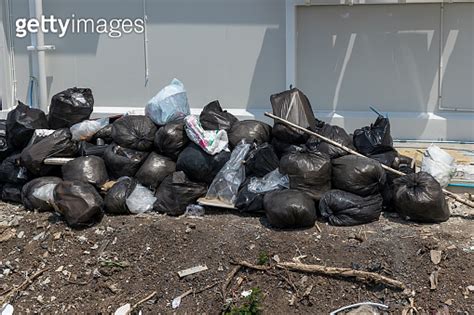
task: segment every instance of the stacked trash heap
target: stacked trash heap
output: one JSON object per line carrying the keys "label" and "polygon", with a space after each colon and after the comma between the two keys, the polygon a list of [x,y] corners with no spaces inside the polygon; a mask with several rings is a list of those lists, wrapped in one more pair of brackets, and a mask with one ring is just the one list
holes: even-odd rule
{"label": "stacked trash heap", "polygon": [[[222,109],[218,101],[209,103],[198,117],[191,115],[186,92],[181,82],[175,79],[146,104],[145,115],[130,115],[90,120],[95,100],[90,89],[72,88],[53,96],[48,114],[20,103],[0,125],[0,163],[1,199],[8,202],[21,203],[29,210],[58,212],[71,227],[86,227],[98,222],[105,215],[127,215],[154,211],[174,216],[181,215],[200,198],[221,203],[248,213],[264,213],[272,226],[279,228],[312,227],[319,216],[333,225],[355,225],[377,221],[382,211],[398,211],[402,217],[421,222],[440,222],[449,219],[449,210],[440,185],[434,177],[424,172],[415,173],[408,158],[399,155],[393,147],[389,120],[380,115],[373,124],[356,130],[351,136],[342,128],[316,120],[308,98],[296,88],[270,96],[274,114],[356,150],[368,158],[349,155],[343,150],[306,133],[282,123],[269,124],[254,120],[239,121],[236,117]],[[399,177],[386,173],[381,163],[402,171],[408,175]],[[63,165],[45,163],[49,158],[74,158]]]}

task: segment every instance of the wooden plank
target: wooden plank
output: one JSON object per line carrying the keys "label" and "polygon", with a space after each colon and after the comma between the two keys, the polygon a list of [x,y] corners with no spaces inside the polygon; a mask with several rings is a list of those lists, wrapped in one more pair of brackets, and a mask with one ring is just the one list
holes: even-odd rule
{"label": "wooden plank", "polygon": [[203,206],[207,206],[221,208],[237,210],[236,209],[235,205],[225,203],[220,200],[216,199],[213,199],[201,198],[197,200],[198,204],[199,204]]}
{"label": "wooden plank", "polygon": [[209,269],[208,268],[206,265],[200,265],[194,267],[179,271],[178,272],[179,277],[182,278],[186,276],[201,272]]}

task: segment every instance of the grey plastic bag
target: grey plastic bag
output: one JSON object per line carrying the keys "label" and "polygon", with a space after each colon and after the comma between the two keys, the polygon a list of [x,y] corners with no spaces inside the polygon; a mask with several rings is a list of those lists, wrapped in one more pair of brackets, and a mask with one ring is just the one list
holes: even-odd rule
{"label": "grey plastic bag", "polygon": [[215,177],[209,188],[206,198],[213,199],[218,199],[228,204],[234,204],[237,196],[238,190],[241,184],[245,179],[245,166],[243,163],[251,147],[251,145],[247,143],[241,143],[233,151],[229,160]]}

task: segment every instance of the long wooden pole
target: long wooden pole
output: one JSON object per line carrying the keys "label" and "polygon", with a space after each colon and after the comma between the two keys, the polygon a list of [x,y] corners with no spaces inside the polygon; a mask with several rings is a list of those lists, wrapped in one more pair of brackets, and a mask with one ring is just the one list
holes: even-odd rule
{"label": "long wooden pole", "polygon": [[[324,136],[293,123],[270,113],[266,112],[265,115],[277,121],[292,127],[300,130],[306,133],[314,136],[341,149],[342,149],[351,154],[362,157],[368,158],[360,153],[337,142]],[[459,202],[468,206],[474,209],[474,203],[455,194],[445,189],[443,189],[444,194],[454,199]],[[401,172],[383,164],[380,164],[385,170],[397,175],[402,176],[406,175],[405,173]]]}

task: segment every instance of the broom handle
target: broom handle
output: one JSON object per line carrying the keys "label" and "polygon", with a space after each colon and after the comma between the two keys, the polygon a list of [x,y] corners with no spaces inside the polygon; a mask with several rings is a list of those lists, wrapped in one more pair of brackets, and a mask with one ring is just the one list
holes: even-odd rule
{"label": "broom handle", "polygon": [[[265,112],[265,116],[269,117],[275,120],[284,124],[300,130],[306,133],[314,136],[349,153],[357,156],[362,157],[368,158],[360,153],[333,140],[298,125],[277,116],[267,112]],[[474,209],[474,203],[455,194],[445,189],[443,189],[444,194],[454,199],[459,202],[464,204]],[[407,175],[400,171],[394,169],[381,163],[381,165],[385,170],[397,175],[402,176]]]}

